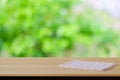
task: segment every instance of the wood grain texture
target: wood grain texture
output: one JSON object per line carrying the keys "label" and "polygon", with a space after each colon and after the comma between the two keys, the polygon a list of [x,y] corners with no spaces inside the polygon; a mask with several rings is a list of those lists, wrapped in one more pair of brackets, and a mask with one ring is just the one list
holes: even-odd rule
{"label": "wood grain texture", "polygon": [[[120,58],[0,58],[0,76],[120,76]],[[86,70],[72,69],[58,67],[58,65],[69,61],[74,60],[74,59],[90,61],[108,62],[112,62],[115,63],[115,66],[112,68],[106,71],[90,71]]]}

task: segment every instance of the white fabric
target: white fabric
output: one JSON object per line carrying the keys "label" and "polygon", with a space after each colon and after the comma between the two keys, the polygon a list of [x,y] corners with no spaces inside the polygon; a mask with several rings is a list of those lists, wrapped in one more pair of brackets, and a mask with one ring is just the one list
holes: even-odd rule
{"label": "white fabric", "polygon": [[101,71],[106,70],[114,66],[115,64],[114,63],[102,62],[86,61],[74,60],[73,61],[67,62],[63,64],[59,65],[59,67],[72,68],[81,69],[92,70]]}

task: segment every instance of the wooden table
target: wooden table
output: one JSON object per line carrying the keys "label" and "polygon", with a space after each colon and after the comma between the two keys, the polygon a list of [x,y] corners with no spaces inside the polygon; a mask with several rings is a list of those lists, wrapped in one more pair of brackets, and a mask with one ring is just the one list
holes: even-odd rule
{"label": "wooden table", "polygon": [[84,70],[74,69],[70,69],[58,67],[58,65],[68,61],[74,60],[75,58],[0,58],[0,76],[120,76],[120,58],[76,58],[76,59],[80,60],[95,61],[107,62],[111,62],[115,63],[115,66],[112,68],[106,71],[92,71]]}

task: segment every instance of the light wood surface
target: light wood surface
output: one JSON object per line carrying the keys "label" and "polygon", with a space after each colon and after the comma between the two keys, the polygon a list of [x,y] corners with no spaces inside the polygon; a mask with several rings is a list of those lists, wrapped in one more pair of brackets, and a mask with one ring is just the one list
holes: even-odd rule
{"label": "light wood surface", "polygon": [[[0,76],[120,76],[120,58],[0,58]],[[90,71],[86,70],[72,69],[58,67],[58,65],[63,63],[66,62],[73,60],[75,59],[81,60],[94,61],[107,62],[111,62],[115,63],[115,66],[112,68],[106,71]]]}

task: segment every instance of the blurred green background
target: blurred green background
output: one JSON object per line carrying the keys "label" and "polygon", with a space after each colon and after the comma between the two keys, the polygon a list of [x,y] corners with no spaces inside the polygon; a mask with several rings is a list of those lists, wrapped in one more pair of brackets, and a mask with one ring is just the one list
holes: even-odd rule
{"label": "blurred green background", "polygon": [[[104,12],[99,10],[95,10],[87,5],[81,0],[0,0],[0,57],[120,57],[120,45],[119,47],[120,42],[120,38],[119,34],[120,32],[113,29],[111,23],[115,20],[108,15]],[[79,8],[79,12],[75,11],[77,10],[76,6],[81,6],[81,8]]]}

